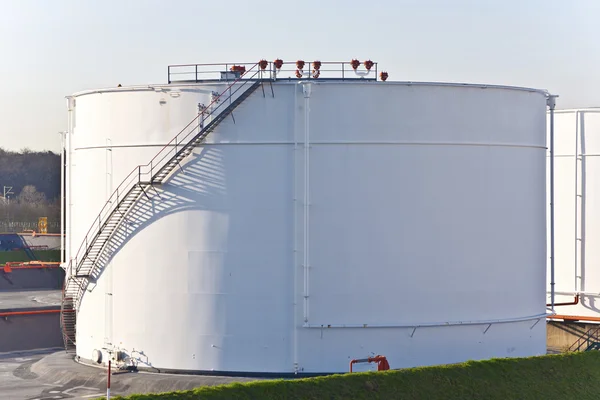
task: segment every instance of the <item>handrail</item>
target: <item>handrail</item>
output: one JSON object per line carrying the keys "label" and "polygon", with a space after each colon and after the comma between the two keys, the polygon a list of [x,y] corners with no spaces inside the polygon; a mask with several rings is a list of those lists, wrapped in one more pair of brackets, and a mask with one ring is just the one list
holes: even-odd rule
{"label": "handrail", "polygon": [[[319,62],[318,68],[315,69],[315,61],[305,61],[301,76],[296,75],[298,68],[296,61],[281,62],[278,69],[275,66],[275,62],[269,60],[262,71],[272,79],[286,79],[320,80],[330,79],[341,80],[360,80],[377,81],[379,76],[378,73],[378,62],[373,62],[368,71],[363,61],[355,70],[350,61],[327,61]],[[168,65],[168,83],[189,82],[222,81],[224,77],[218,78],[219,74],[230,72],[230,67],[239,66],[246,67],[255,65],[255,63],[249,63],[240,62],[236,63],[181,64]],[[285,73],[292,76],[278,77]]]}
{"label": "handrail", "polygon": [[[174,145],[176,153],[178,144],[181,143],[182,149],[189,144],[184,142],[193,132],[193,130],[202,125],[206,119],[214,115],[215,111],[219,109],[224,103],[218,104],[221,98],[229,91],[229,99],[243,87],[248,81],[261,73],[262,69],[257,69],[251,77],[247,78],[250,72],[260,65],[256,63],[230,84],[217,96],[213,99],[205,109],[208,110],[212,107],[214,108],[209,112],[201,112],[180,131],[163,147],[159,151],[148,163],[139,165],[132,170],[122,181],[108,198],[104,205],[86,233],[76,253],[69,261],[68,268],[69,272],[73,270],[71,264],[75,261],[75,274],[80,270],[79,261],[80,255],[85,255],[90,243],[101,231],[103,227],[103,215],[114,202],[116,208],[119,203],[119,195],[126,196],[135,186],[141,182],[142,172],[142,168],[146,169],[150,166],[150,171],[144,171],[143,176],[150,174],[150,181],[152,180],[155,160],[168,148]],[[195,122],[201,117],[203,118],[184,136],[178,141],[179,136],[183,134]],[[243,83],[235,91],[231,91],[232,87],[241,82]],[[167,153],[158,161],[159,165],[167,156]],[[96,235],[90,235],[97,228]],[[156,171],[161,170],[158,167]]]}
{"label": "handrail", "polygon": [[[220,103],[211,112],[207,113],[202,112],[189,123],[184,129],[162,148],[146,166],[150,165],[151,169],[151,176],[152,174],[152,164],[162,151],[170,146],[173,146],[173,141],[175,146],[178,146],[177,140],[178,136],[184,131],[195,121],[202,115],[203,117],[200,123],[196,125],[181,139],[180,143],[185,141],[194,132],[192,131],[203,124],[205,120],[214,115],[216,111],[226,103]],[[245,81],[232,92],[231,89],[236,83],[243,79],[243,75],[235,81],[216,97],[204,110],[208,110],[213,104],[218,103],[223,94],[229,90],[229,100],[243,87],[249,82]],[[260,69],[254,73],[250,79],[260,73],[261,73]],[[162,162],[166,158],[167,154],[166,154],[157,162]],[[244,75],[251,71],[257,64],[255,64],[252,68],[247,71]],[[187,143],[182,145],[182,148],[186,147]]]}

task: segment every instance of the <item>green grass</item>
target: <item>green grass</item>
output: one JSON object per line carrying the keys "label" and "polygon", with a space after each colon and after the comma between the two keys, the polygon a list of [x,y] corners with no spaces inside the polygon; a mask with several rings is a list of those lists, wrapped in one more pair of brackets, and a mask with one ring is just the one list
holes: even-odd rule
{"label": "green grass", "polygon": [[160,394],[133,395],[114,399],[143,400],[156,400],[160,399],[181,400],[311,400],[321,399],[332,400],[414,399],[437,400],[462,400],[475,399],[498,400],[535,400],[600,399],[600,352],[589,352],[516,359],[499,359],[442,366],[417,368],[395,371],[348,374],[306,379],[259,381],[243,384],[235,384]]}
{"label": "green grass", "polygon": [[35,256],[36,260],[40,261],[51,262],[60,262],[60,250],[36,250],[32,252]]}
{"label": "green grass", "polygon": [[14,262],[21,261],[25,262],[30,260],[25,251],[21,250],[17,251],[0,251],[0,265],[2,265],[6,263],[7,262]]}
{"label": "green grass", "polygon": [[[16,262],[20,261],[25,262],[32,261],[24,250],[20,250],[16,251],[0,251],[0,265],[3,265],[7,262]],[[60,250],[37,250],[32,252],[38,261],[53,262],[60,262]]]}

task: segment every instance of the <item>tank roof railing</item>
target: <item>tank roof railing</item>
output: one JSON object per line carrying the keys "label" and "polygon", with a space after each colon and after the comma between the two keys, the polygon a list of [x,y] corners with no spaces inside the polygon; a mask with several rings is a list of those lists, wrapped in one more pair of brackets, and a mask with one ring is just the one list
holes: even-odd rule
{"label": "tank roof railing", "polygon": [[[363,61],[354,60],[347,62],[324,62],[316,61],[310,62],[298,61],[284,62],[280,60],[270,61],[259,62],[261,70],[257,77],[252,78],[258,80],[341,80],[366,80],[371,81],[384,80],[388,77],[386,72],[382,78],[378,74],[378,64],[369,60]],[[188,64],[168,65],[168,83],[196,83],[216,81],[233,81],[241,77],[244,71],[258,63],[255,62],[238,63]]]}

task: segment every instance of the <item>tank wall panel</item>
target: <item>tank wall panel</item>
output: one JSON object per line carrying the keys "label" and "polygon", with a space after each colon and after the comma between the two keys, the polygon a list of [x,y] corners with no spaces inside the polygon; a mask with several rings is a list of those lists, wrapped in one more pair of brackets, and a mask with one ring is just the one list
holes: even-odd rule
{"label": "tank wall panel", "polygon": [[[376,354],[388,355],[394,367],[463,361],[467,359],[542,354],[545,349],[543,321],[531,329],[544,310],[545,254],[545,100],[542,94],[515,90],[375,84],[314,84],[309,109],[298,85],[277,82],[273,96],[258,89],[230,115],[163,185],[155,187],[139,200],[110,243],[111,262],[83,299],[77,326],[77,354],[85,358],[108,341],[147,366],[176,369],[267,372],[317,372],[347,371],[349,359]],[[173,87],[179,95],[153,91],[88,94],[77,99],[77,146],[73,179],[73,243],[80,243],[108,195],[136,165],[147,163],[160,147],[197,115],[197,103],[209,101],[210,86],[189,89]],[[482,322],[478,325],[419,328],[411,337],[412,325],[462,322]],[[369,328],[313,328],[320,324],[369,324]],[[529,321],[493,324],[486,332],[487,319],[510,320],[530,317]],[[308,193],[304,191],[306,169],[309,173]]]}

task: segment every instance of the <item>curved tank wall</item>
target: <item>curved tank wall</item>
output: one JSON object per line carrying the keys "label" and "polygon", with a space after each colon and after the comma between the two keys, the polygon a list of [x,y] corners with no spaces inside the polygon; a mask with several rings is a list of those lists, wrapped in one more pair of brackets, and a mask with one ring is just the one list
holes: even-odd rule
{"label": "curved tank wall", "polygon": [[[497,357],[545,354],[545,147],[545,95],[540,91],[461,85],[339,82],[313,84],[309,99],[298,82],[273,83],[274,95],[257,90],[225,120],[166,183],[142,198],[120,229],[110,262],[82,299],[77,325],[77,355],[91,360],[93,350],[116,346],[143,366],[161,369],[243,372],[344,372],[350,360],[382,353],[394,368]],[[210,92],[224,87],[216,83],[192,86],[169,86],[159,90],[127,88],[76,95],[71,149],[69,250],[72,255],[109,194],[135,165],[144,164],[197,114],[198,103],[209,104]]]}
{"label": "curved tank wall", "polygon": [[556,303],[574,302],[575,293],[582,293],[578,305],[557,306],[555,312],[560,315],[598,318],[600,314],[600,269],[596,267],[600,262],[600,249],[594,245],[600,238],[600,227],[596,221],[600,220],[600,188],[596,182],[600,172],[600,109],[556,110],[555,115],[555,278]]}

